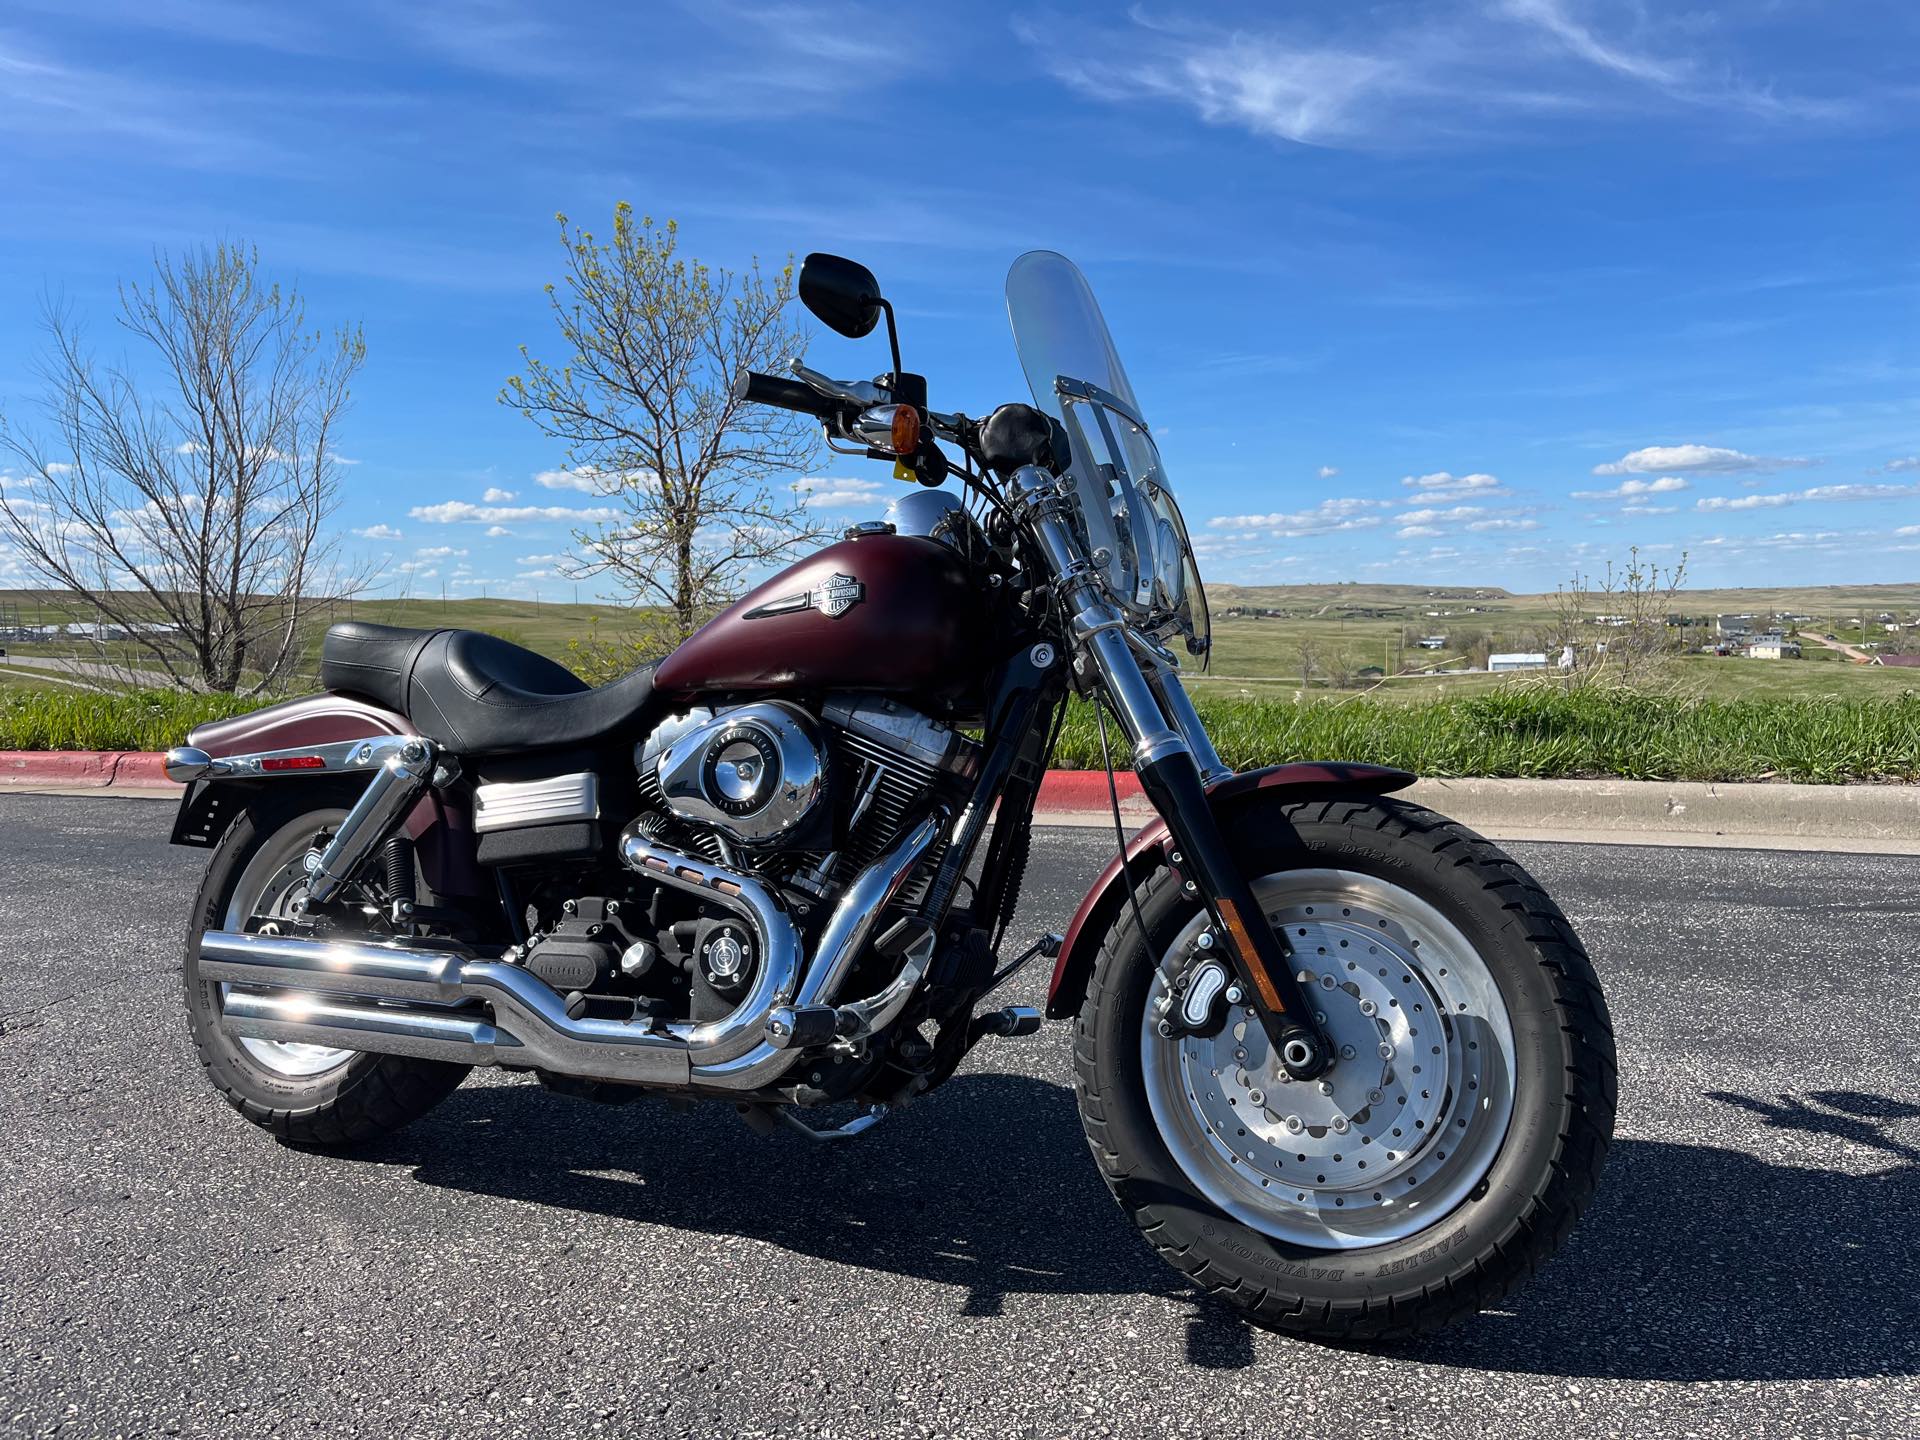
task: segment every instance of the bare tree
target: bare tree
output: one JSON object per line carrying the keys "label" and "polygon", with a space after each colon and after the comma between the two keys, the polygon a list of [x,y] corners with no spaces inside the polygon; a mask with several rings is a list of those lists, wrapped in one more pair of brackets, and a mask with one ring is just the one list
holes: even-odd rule
{"label": "bare tree", "polygon": [[740,369],[775,371],[804,352],[806,335],[785,318],[795,281],[791,264],[766,277],[755,263],[740,275],[679,257],[675,222],[658,226],[623,202],[615,210],[612,240],[604,244],[559,216],[566,261],[563,286],[547,288],[567,358],[555,367],[521,349],[527,373],[510,379],[500,398],[566,445],[569,462],[585,488],[617,502],[626,513],[619,522],[575,534],[583,554],[574,573],[610,575],[636,605],[661,608],[664,621],[645,643],[671,644],[691,633],[711,611],[737,597],[754,568],[791,557],[826,533],[809,515],[796,489],[775,482],[805,473],[816,451],[816,427],[793,414],[735,400],[731,385]]}
{"label": "bare tree", "polygon": [[1559,667],[1570,688],[1604,679],[1623,685],[1644,681],[1684,645],[1668,624],[1676,594],[1684,583],[1688,557],[1684,552],[1670,569],[1643,559],[1637,545],[1622,566],[1608,560],[1602,578],[1577,573],[1556,591],[1553,614],[1546,635],[1549,642],[1549,665]]}
{"label": "bare tree", "polygon": [[47,585],[77,597],[97,620],[90,635],[103,659],[116,639],[136,662],[115,668],[157,671],[184,688],[252,694],[281,682],[296,661],[311,613],[343,588],[323,526],[339,498],[333,436],[366,350],[360,330],[308,331],[301,297],[264,280],[251,248],[222,244],[174,260],[159,255],[151,284],[121,286],[119,325],[144,345],[145,368],[97,366],[69,312],[49,309],[50,354],[42,364],[48,437],[35,437],[0,416],[0,446],[26,473],[0,490],[0,529],[25,567]]}

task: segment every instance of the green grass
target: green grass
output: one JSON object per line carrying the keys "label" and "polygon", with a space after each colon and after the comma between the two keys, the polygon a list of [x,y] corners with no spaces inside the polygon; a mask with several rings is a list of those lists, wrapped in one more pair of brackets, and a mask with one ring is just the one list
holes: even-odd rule
{"label": "green grass", "polygon": [[182,743],[188,731],[199,724],[247,712],[267,702],[230,696],[161,691],[98,693],[17,687],[9,677],[0,688],[0,750],[161,750]]}
{"label": "green grass", "polygon": [[[1776,779],[1816,783],[1920,779],[1920,695],[1907,691],[1879,698],[1718,699],[1594,690],[1569,694],[1535,681],[1411,702],[1314,698],[1299,704],[1200,695],[1196,702],[1224,759],[1238,769],[1302,759],[1336,759],[1392,765],[1429,776],[1616,777],[1656,780],[1737,781]],[[161,749],[179,743],[196,724],[245,711],[262,702],[164,692],[110,694],[0,689],[0,749]],[[1097,768],[1101,753],[1091,711],[1077,703],[1065,725],[1055,763],[1068,768]],[[1117,757],[1126,749],[1109,726]]]}
{"label": "green grass", "polygon": [[[1304,759],[1337,759],[1390,765],[1434,777],[1616,777],[1650,780],[1741,781],[1776,779],[1815,783],[1920,779],[1920,696],[1909,692],[1883,699],[1720,700],[1595,691],[1567,694],[1537,682],[1417,703],[1318,699],[1295,705],[1201,696],[1195,701],[1224,760],[1237,769]],[[1063,731],[1055,763],[1064,767],[1098,767],[1101,751],[1091,711],[1077,705]]]}

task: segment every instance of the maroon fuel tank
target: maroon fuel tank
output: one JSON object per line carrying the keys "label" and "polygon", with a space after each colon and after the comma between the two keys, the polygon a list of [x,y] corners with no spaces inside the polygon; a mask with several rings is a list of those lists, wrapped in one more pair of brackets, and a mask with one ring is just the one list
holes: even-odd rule
{"label": "maroon fuel tank", "polygon": [[960,556],[942,542],[918,536],[879,534],[834,543],[768,580],[704,626],[658,665],[654,677],[655,689],[679,697],[724,692],[860,689],[908,695],[926,704],[951,707],[977,692],[983,682],[992,611]]}

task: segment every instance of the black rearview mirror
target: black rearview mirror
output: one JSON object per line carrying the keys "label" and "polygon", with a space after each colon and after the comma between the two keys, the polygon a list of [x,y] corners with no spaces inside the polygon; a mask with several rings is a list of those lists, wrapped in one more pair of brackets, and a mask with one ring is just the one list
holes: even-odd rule
{"label": "black rearview mirror", "polygon": [[884,303],[877,279],[867,268],[845,257],[813,252],[803,260],[797,291],[805,307],[831,329],[849,338],[861,338],[872,332],[882,315]]}

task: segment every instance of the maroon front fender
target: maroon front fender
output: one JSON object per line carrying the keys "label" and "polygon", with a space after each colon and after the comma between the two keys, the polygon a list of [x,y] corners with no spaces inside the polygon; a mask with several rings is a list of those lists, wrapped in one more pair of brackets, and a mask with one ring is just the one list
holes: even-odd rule
{"label": "maroon front fender", "polygon": [[[1343,794],[1384,794],[1404,788],[1416,781],[1416,775],[1392,768],[1339,762],[1299,762],[1238,773],[1207,788],[1216,815],[1222,820],[1257,797],[1291,800],[1336,797]],[[1075,1015],[1081,1006],[1101,942],[1126,903],[1127,883],[1122,874],[1122,858],[1116,854],[1086,894],[1066,930],[1049,989],[1046,1012],[1053,1019]],[[1125,849],[1125,864],[1134,886],[1142,885],[1156,868],[1170,865],[1171,842],[1165,822],[1156,816],[1132,838]]]}

